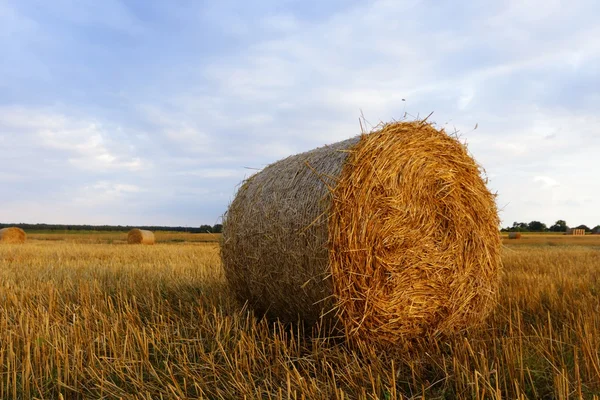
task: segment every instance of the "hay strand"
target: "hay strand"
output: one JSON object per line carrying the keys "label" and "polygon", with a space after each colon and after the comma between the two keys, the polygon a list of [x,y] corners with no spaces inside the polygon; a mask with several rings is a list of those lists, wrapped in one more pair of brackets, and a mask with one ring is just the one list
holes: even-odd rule
{"label": "hay strand", "polygon": [[24,243],[26,240],[26,233],[21,228],[15,227],[10,227],[6,228],[0,229],[0,243],[6,243],[13,244]]}
{"label": "hay strand", "polygon": [[155,238],[154,233],[148,230],[143,230],[135,228],[128,232],[127,240],[129,244],[142,244],[151,245],[155,244]]}
{"label": "hay strand", "polygon": [[457,331],[480,322],[493,306],[498,285],[500,239],[498,233],[499,222],[494,197],[486,187],[478,166],[461,143],[426,122],[419,121],[386,124],[371,133],[290,157],[270,165],[246,181],[240,188],[224,219],[222,256],[227,279],[240,300],[247,301],[258,312],[290,322],[300,319],[309,324],[328,321],[341,327],[348,339],[393,344],[402,338]]}

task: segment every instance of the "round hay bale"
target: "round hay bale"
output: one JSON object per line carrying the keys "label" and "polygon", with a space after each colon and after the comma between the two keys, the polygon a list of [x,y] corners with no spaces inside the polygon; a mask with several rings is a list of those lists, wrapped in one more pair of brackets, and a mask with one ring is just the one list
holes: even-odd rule
{"label": "round hay bale", "polygon": [[521,239],[522,235],[520,232],[509,232],[508,235],[508,239]]}
{"label": "round hay bale", "polygon": [[135,228],[128,232],[128,238],[127,240],[129,244],[142,244],[151,245],[155,244],[155,237],[153,232],[148,230],[143,230]]}
{"label": "round hay bale", "polygon": [[0,229],[0,243],[8,243],[12,244],[17,243],[24,243],[26,240],[26,233],[21,228],[15,227],[10,227],[6,228]]}
{"label": "round hay bale", "polygon": [[403,338],[458,331],[482,321],[494,305],[499,279],[500,238],[498,234],[499,221],[494,196],[487,188],[478,165],[459,141],[425,122],[403,122],[383,125],[374,132],[287,158],[270,165],[244,182],[224,217],[222,257],[228,283],[240,300],[245,301],[258,312],[282,321],[312,324],[320,321],[343,330],[347,339],[392,345]]}

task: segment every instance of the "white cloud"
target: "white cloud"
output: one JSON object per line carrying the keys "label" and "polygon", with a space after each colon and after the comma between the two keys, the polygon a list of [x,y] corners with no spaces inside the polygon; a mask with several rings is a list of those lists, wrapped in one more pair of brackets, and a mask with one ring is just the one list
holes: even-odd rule
{"label": "white cloud", "polygon": [[74,3],[68,0],[56,0],[51,4],[40,3],[40,9],[47,14],[59,19],[64,23],[82,26],[95,26],[129,34],[141,34],[145,32],[144,26],[128,9],[126,3],[118,0],[104,0],[100,3],[93,0],[82,0]]}
{"label": "white cloud", "polygon": [[[598,213],[564,208],[574,192],[586,193],[585,198],[599,196],[593,187],[572,178],[570,185],[553,183],[570,181],[558,175],[556,170],[577,164],[584,168],[593,168],[593,157],[583,160],[577,155],[586,146],[600,146],[593,136],[596,119],[584,110],[576,111],[557,104],[546,105],[548,90],[555,90],[556,83],[574,78],[573,71],[600,55],[600,46],[584,37],[594,37],[598,30],[594,23],[580,23],[577,29],[567,28],[586,7],[581,3],[568,9],[578,9],[580,13],[566,12],[564,5],[554,1],[540,13],[530,13],[538,4],[506,1],[505,6],[485,8],[472,7],[475,15],[465,13],[466,29],[460,29],[461,22],[420,25],[416,22],[426,15],[426,4],[419,2],[374,2],[343,10],[326,20],[315,23],[296,21],[297,29],[253,44],[241,53],[217,59],[204,72],[215,87],[211,104],[217,111],[213,126],[232,129],[224,117],[229,110],[248,132],[247,137],[239,136],[245,150],[258,161],[247,166],[258,167],[295,152],[350,137],[359,132],[358,117],[362,111],[371,122],[401,118],[405,111],[422,117],[435,110],[432,119],[452,130],[456,126],[471,145],[471,151],[493,177],[492,188],[500,193],[499,201],[508,204],[502,218],[528,218],[543,209],[548,218],[563,218],[600,219]],[[540,200],[538,190],[553,190],[550,198]],[[555,180],[536,181],[544,187],[531,185],[537,176]],[[455,4],[446,4],[438,9],[441,15]],[[399,17],[408,13],[415,17],[409,20]],[[548,32],[558,26],[560,34]]]}
{"label": "white cloud", "polygon": [[[84,2],[62,18],[67,3],[59,2],[52,18],[64,22],[64,36],[16,6],[0,4],[0,22],[23,41],[0,42],[11,46],[11,54],[32,53],[4,76],[26,77],[14,85],[0,80],[0,104],[16,104],[0,108],[0,158],[7,160],[33,160],[18,170],[10,166],[0,170],[0,181],[11,182],[20,179],[33,185],[38,175],[55,186],[41,189],[56,196],[57,203],[67,195],[82,199],[79,208],[90,211],[107,203],[118,204],[143,192],[157,204],[135,203],[157,217],[182,221],[202,214],[210,205],[214,217],[223,212],[236,184],[249,171],[243,167],[260,168],[282,157],[359,134],[361,111],[371,124],[411,115],[428,116],[449,131],[458,129],[477,160],[486,168],[506,221],[538,219],[550,223],[561,217],[571,223],[600,223],[600,209],[592,202],[600,196],[600,188],[594,184],[600,141],[597,107],[600,101],[596,66],[600,60],[600,42],[588,39],[600,36],[597,20],[600,4],[591,0],[575,0],[569,3],[507,0],[485,5],[476,2],[392,1],[318,3],[328,11],[315,12],[307,5],[261,0],[250,5],[229,1],[201,5],[189,3],[158,7],[157,21],[145,20],[135,5],[112,1],[99,6]],[[29,75],[39,77],[35,85],[55,80],[56,72],[76,71],[77,60],[64,61],[51,58],[80,50],[91,56],[102,50],[102,65],[85,64],[93,81],[58,82],[43,95],[35,91],[24,101],[20,96]],[[38,37],[53,42],[59,53],[32,44]],[[89,25],[99,32],[93,40],[79,32]],[[123,205],[114,209],[113,215],[128,215]],[[120,40],[107,40],[117,34]]]}
{"label": "white cloud", "polygon": [[67,116],[63,114],[43,109],[34,108],[30,109],[21,107],[0,107],[0,127],[4,132],[3,136],[15,146],[38,148],[44,155],[45,159],[60,159],[62,164],[67,163],[76,168],[98,171],[140,170],[142,163],[142,159],[136,156],[134,147],[120,141],[128,138],[119,131],[119,127],[109,129],[92,120],[84,120]]}
{"label": "white cloud", "polygon": [[38,28],[38,24],[30,18],[28,18],[20,14],[16,9],[6,2],[2,2],[0,5],[0,20],[2,23],[2,29],[0,29],[0,38],[9,39],[17,35],[31,33],[35,32]]}
{"label": "white cloud", "polygon": [[235,178],[241,179],[247,172],[242,169],[210,168],[203,168],[205,169],[193,170],[188,170],[177,172],[176,175],[183,176],[190,176],[207,179]]}
{"label": "white cloud", "polygon": [[474,90],[472,89],[468,89],[470,90],[465,90],[462,95],[460,95],[458,102],[458,109],[461,110],[465,110],[469,105],[471,103],[475,96]]}
{"label": "white cloud", "polygon": [[8,183],[9,182],[18,182],[22,180],[22,176],[16,173],[11,173],[1,172],[0,170],[0,182]]}
{"label": "white cloud", "polygon": [[106,181],[99,181],[93,184],[84,186],[78,190],[76,192],[70,203],[75,206],[82,206],[86,208],[92,207],[116,205],[119,205],[114,203],[123,202],[132,196],[144,191],[143,189],[135,185]]}
{"label": "white cloud", "polygon": [[270,30],[279,34],[284,33],[291,33],[299,29],[299,22],[293,15],[287,14],[274,14],[266,17],[262,19],[261,24],[265,29]]}
{"label": "white cloud", "polygon": [[546,188],[551,188],[560,186],[560,183],[554,179],[550,177],[544,176],[535,176],[533,180],[534,182],[541,183],[543,188],[548,189]]}

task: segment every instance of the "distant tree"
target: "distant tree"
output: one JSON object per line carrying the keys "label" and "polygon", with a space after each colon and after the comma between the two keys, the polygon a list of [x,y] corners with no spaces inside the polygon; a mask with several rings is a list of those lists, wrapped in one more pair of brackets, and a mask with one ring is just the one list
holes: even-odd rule
{"label": "distant tree", "polygon": [[531,221],[528,225],[528,230],[532,232],[544,232],[548,230],[547,226],[543,223],[539,221]]}
{"label": "distant tree", "polygon": [[528,224],[523,222],[514,222],[512,227],[508,230],[515,232],[524,232],[528,231]]}
{"label": "distant tree", "polygon": [[584,229],[586,233],[592,232],[591,231],[591,229],[587,226],[583,224],[581,225],[576,227],[576,229]]}
{"label": "distant tree", "polygon": [[600,234],[600,225],[598,225],[592,229],[592,232],[596,234]]}
{"label": "distant tree", "polygon": [[0,229],[5,227],[14,226],[29,231],[33,230],[36,231],[78,231],[82,230],[87,231],[120,231],[127,232],[133,228],[137,228],[154,231],[171,231],[197,233],[211,231],[212,227],[208,225],[204,225],[202,231],[199,227],[149,226],[123,226],[119,225],[115,226],[111,225],[74,225],[52,224],[39,223],[35,224],[17,223],[0,223]]}
{"label": "distant tree", "polygon": [[201,225],[200,228],[199,227],[201,233],[212,233],[212,226],[208,225]]}
{"label": "distant tree", "polygon": [[215,233],[222,233],[222,224],[215,224],[212,228],[212,232]]}
{"label": "distant tree", "polygon": [[566,221],[562,220],[558,220],[555,224],[550,227],[549,230],[553,232],[565,232],[567,231],[569,227],[567,226]]}

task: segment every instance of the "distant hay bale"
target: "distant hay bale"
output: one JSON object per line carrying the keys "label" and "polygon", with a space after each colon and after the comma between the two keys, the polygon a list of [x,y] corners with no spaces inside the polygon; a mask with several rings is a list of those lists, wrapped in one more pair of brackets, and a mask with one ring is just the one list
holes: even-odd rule
{"label": "distant hay bale", "polygon": [[143,230],[135,228],[128,232],[128,244],[144,244],[151,245],[155,244],[155,237],[153,232],[148,230]]}
{"label": "distant hay bale", "polygon": [[520,232],[509,232],[508,237],[508,239],[521,239],[522,236]]}
{"label": "distant hay bale", "polygon": [[225,215],[221,254],[228,283],[240,300],[245,301],[259,313],[287,322],[303,321],[307,326],[320,321],[343,331],[348,339],[383,344],[393,344],[404,338],[457,331],[481,322],[494,305],[499,281],[500,238],[498,234],[499,221],[495,201],[480,174],[480,168],[458,140],[424,122],[403,122],[383,125],[376,131],[284,159],[268,166],[244,182]]}
{"label": "distant hay bale", "polygon": [[8,243],[12,244],[17,243],[24,243],[26,240],[26,233],[21,228],[15,227],[10,227],[6,228],[0,229],[0,243]]}
{"label": "distant hay bale", "polygon": [[584,236],[585,234],[585,229],[571,228],[569,228],[566,233],[566,235],[580,236]]}

